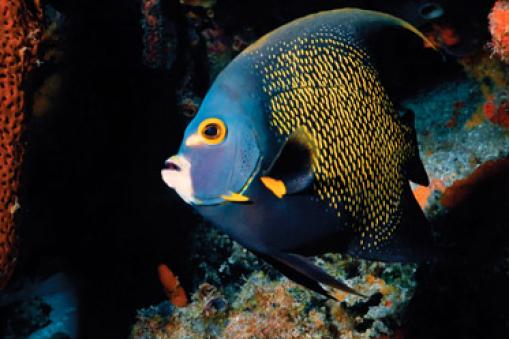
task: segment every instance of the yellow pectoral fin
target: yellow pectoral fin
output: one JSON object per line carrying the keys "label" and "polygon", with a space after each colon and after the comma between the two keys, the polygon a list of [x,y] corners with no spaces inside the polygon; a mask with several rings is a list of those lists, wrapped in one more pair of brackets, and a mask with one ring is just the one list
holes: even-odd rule
{"label": "yellow pectoral fin", "polygon": [[237,193],[232,193],[228,195],[221,195],[221,198],[225,200],[225,201],[234,202],[249,202],[250,200],[250,198],[241,194]]}
{"label": "yellow pectoral fin", "polygon": [[260,178],[265,187],[271,191],[276,197],[281,198],[287,193],[287,190],[285,185],[283,181],[269,177],[265,176]]}

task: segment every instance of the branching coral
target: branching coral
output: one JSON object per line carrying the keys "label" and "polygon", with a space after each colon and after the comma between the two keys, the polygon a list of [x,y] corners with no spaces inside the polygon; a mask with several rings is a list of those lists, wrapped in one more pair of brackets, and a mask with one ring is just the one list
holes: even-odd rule
{"label": "branching coral", "polygon": [[42,14],[38,0],[34,4],[35,11],[30,10],[27,2],[19,0],[0,0],[0,19],[2,23],[0,39],[2,46],[0,50],[0,187],[0,289],[6,285],[12,273],[16,260],[15,247],[16,237],[14,221],[14,214],[19,206],[16,195],[19,187],[19,170],[23,154],[23,150],[20,140],[23,124],[26,101],[23,81],[30,70],[36,59],[38,45],[40,38],[40,21]]}

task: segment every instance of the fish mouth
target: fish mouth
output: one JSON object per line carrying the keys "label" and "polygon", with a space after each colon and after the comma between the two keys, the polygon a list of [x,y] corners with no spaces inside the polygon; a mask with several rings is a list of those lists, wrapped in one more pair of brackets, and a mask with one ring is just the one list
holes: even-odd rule
{"label": "fish mouth", "polygon": [[179,172],[181,171],[181,167],[173,160],[171,158],[167,160],[166,160],[164,165],[164,169],[163,170],[175,171]]}
{"label": "fish mouth", "polygon": [[191,178],[191,164],[184,156],[176,155],[166,160],[164,164],[164,167],[161,171],[161,176],[166,185],[176,191],[177,193],[186,203],[193,204],[196,200],[194,196],[194,189]]}

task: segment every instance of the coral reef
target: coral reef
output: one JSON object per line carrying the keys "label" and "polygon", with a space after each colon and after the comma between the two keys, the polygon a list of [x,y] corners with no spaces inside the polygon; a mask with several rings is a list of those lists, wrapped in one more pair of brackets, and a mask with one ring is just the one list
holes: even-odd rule
{"label": "coral reef", "polygon": [[179,78],[177,89],[178,112],[187,118],[192,118],[196,113],[201,102],[201,97],[204,91],[219,73],[235,55],[241,52],[251,42],[256,38],[252,31],[251,27],[236,27],[230,32],[226,33],[223,22],[215,17],[216,0],[182,0],[180,9],[183,13],[183,19],[185,27],[184,38],[178,41],[179,50],[176,52],[182,62],[174,68],[178,68]]}
{"label": "coral reef", "polygon": [[500,57],[504,62],[509,62],[509,2],[505,0],[498,0],[494,5],[489,17],[490,24],[489,27],[492,38],[491,46],[494,54]]}
{"label": "coral reef", "polygon": [[175,31],[174,25],[163,16],[162,11],[162,5],[160,0],[144,0],[142,3],[142,17],[143,43],[143,59],[146,66],[155,69],[167,70],[171,69],[174,61],[176,44]]}
{"label": "coral reef", "polygon": [[433,178],[428,186],[419,186],[414,189],[413,192],[414,195],[421,208],[427,207],[429,197],[436,191],[443,192],[445,189],[445,185],[442,180],[437,178]]}
{"label": "coral reef", "polygon": [[450,47],[454,46],[458,44],[460,40],[455,30],[451,26],[442,24],[433,24],[431,31],[426,34],[429,41],[425,44],[430,44],[434,46],[443,46]]}
{"label": "coral reef", "polygon": [[480,184],[488,178],[496,177],[504,173],[509,173],[509,158],[503,158],[501,159],[488,161],[477,167],[473,173],[467,177],[456,181],[444,191],[440,199],[441,204],[445,207],[450,209],[463,203],[468,199],[468,195],[476,191],[476,186],[480,186]]}
{"label": "coral reef", "polygon": [[[494,60],[489,58],[485,53],[460,60],[465,67],[466,74],[448,82],[443,83],[418,97],[403,103],[416,113],[416,123],[421,155],[424,164],[430,178],[440,179],[443,183],[439,186],[449,186],[456,180],[467,176],[478,166],[486,161],[499,158],[505,156],[509,147],[509,138],[504,127],[493,123],[485,117],[484,108],[490,98],[501,98],[506,96],[507,71]],[[450,123],[452,117],[455,121],[454,125]]]}
{"label": "coral reef", "polygon": [[16,239],[14,214],[19,207],[16,196],[19,188],[19,169],[22,161],[23,153],[21,138],[26,107],[26,95],[24,84],[27,75],[37,60],[37,50],[41,34],[40,25],[42,14],[38,0],[33,3],[35,11],[32,11],[25,1],[0,0],[0,16],[2,23],[2,31],[0,55],[0,87],[2,91],[0,106],[1,141],[0,156],[1,185],[0,190],[0,289],[6,285],[12,273],[16,259]]}
{"label": "coral reef", "polygon": [[335,295],[341,302],[328,301],[308,290],[288,280],[226,236],[219,233],[216,229],[204,224],[197,230],[193,240],[193,255],[189,264],[196,276],[195,285],[202,281],[208,281],[197,287],[190,304],[182,308],[177,308],[168,301],[138,312],[138,321],[132,330],[131,338],[160,338],[202,337],[204,333],[223,338],[244,338],[299,337],[311,332],[316,337],[336,337],[341,335],[355,337],[372,337],[378,335],[391,335],[399,331],[405,307],[415,288],[414,274],[416,265],[392,264],[357,260],[337,254],[329,254],[317,259],[317,263],[333,275],[347,278],[347,283],[370,297],[365,299],[339,292]]}
{"label": "coral reef", "polygon": [[350,275],[349,283],[360,291],[370,296],[366,301],[358,297],[341,293],[337,295],[341,302],[325,301],[311,292],[282,277],[274,279],[259,271],[252,273],[243,283],[238,293],[225,297],[224,292],[207,283],[201,285],[193,296],[193,302],[186,308],[177,309],[165,302],[157,306],[138,311],[138,321],[131,333],[131,338],[188,338],[201,337],[206,333],[212,337],[231,338],[279,338],[302,337],[340,337],[366,338],[383,335],[393,335],[395,328],[401,327],[401,317],[415,286],[413,279],[415,265],[372,263],[344,258],[339,255],[328,255],[318,260],[321,265],[335,274]]}
{"label": "coral reef", "polygon": [[503,93],[502,97],[497,98],[489,97],[484,105],[483,110],[487,119],[494,123],[509,129],[509,101],[507,93]]}

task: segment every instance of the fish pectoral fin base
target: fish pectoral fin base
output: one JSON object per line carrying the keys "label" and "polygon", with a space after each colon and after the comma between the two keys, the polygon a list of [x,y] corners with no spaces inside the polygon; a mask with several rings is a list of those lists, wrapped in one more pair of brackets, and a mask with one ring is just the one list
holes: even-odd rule
{"label": "fish pectoral fin base", "polygon": [[297,254],[279,252],[279,253],[262,254],[258,253],[257,254],[272,265],[287,277],[295,282],[328,298],[338,300],[321,286],[323,285],[362,297],[366,297],[348,286],[344,283],[331,276],[321,268],[313,263],[310,259]]}
{"label": "fish pectoral fin base", "polygon": [[314,181],[314,175],[312,167],[313,159],[316,153],[316,146],[311,137],[304,128],[297,128],[287,140],[276,157],[269,169],[261,179],[263,184],[272,192],[281,199],[284,195],[297,194],[301,194],[310,190]]}

